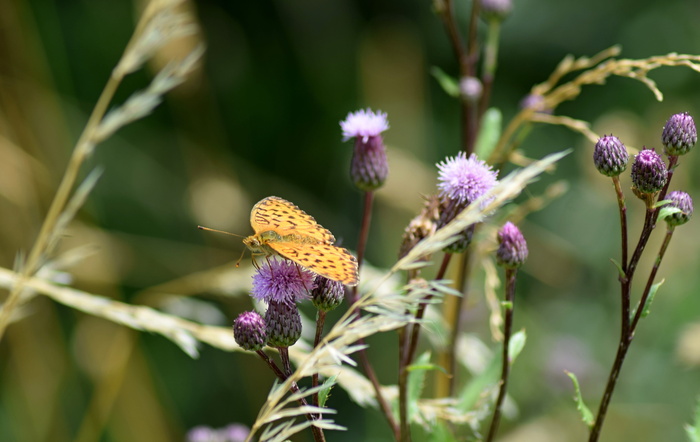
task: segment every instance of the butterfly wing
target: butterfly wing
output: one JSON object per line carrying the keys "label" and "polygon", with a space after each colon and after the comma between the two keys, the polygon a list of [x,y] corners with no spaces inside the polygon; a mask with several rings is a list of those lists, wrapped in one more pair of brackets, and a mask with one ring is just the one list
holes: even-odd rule
{"label": "butterfly wing", "polygon": [[300,234],[312,238],[318,242],[324,244],[331,244],[336,240],[331,232],[317,223],[313,217],[307,214],[302,210],[291,202],[275,196],[271,196],[262,200],[255,205],[251,212],[251,224],[256,234],[258,234],[264,231],[273,230],[281,236],[292,234]]}
{"label": "butterfly wing", "polygon": [[352,286],[357,285],[358,281],[358,267],[356,258],[346,249],[328,244],[310,244],[306,243],[302,244],[289,242],[270,242],[267,245],[280,255],[295,262],[311,271],[329,279],[341,282],[341,283]]}

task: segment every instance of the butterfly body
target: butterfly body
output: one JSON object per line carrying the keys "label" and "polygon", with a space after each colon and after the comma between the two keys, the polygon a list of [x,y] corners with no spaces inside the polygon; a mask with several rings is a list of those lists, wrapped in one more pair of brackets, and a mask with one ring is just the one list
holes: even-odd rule
{"label": "butterfly body", "polygon": [[243,240],[244,244],[256,255],[280,255],[324,277],[350,285],[356,285],[358,281],[357,259],[345,249],[332,244],[335,240],[331,232],[321,226],[309,215],[292,203],[281,198],[272,196],[259,201],[251,210],[251,225],[256,233]]}

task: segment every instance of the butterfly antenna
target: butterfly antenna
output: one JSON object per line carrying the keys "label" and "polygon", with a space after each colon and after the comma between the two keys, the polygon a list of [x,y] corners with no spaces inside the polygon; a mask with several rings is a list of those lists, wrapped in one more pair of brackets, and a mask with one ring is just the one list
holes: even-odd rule
{"label": "butterfly antenna", "polygon": [[246,238],[244,236],[228,232],[220,230],[210,228],[197,225],[198,229],[202,230],[215,232],[242,238]]}

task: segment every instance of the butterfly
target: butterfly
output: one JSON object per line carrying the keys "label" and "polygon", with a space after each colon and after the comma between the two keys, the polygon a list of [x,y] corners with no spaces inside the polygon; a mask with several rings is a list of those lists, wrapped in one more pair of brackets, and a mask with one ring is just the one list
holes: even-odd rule
{"label": "butterfly", "polygon": [[316,222],[314,218],[289,201],[275,196],[270,196],[258,202],[251,211],[250,223],[255,233],[242,241],[254,255],[279,255],[321,276],[352,286],[358,284],[358,266],[356,258],[346,249],[333,245],[335,239],[331,232]]}

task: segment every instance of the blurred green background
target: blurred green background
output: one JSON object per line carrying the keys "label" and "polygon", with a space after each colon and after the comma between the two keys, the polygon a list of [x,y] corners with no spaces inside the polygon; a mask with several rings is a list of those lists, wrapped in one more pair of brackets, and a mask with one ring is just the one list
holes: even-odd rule
{"label": "blurred green background", "polygon": [[[64,241],[63,249],[94,244],[96,253],[69,269],[76,288],[131,303],[143,304],[208,323],[226,326],[252,303],[238,287],[248,284],[249,267],[232,268],[243,247],[238,239],[196,230],[198,224],[248,235],[250,207],[264,196],[277,195],[297,203],[353,250],[358,238],[361,196],[347,179],[352,145],[341,141],[339,123],[349,112],[366,107],[387,111],[391,128],[385,135],[391,170],[387,185],[378,192],[367,257],[371,264],[388,268],[395,260],[403,229],[436,185],[435,163],[459,150],[459,104],[442,91],[428,72],[435,65],[454,76],[457,66],[442,26],[429,1],[201,1],[184,3],[196,15],[202,33],[158,55],[163,58],[189,50],[201,38],[208,48],[202,68],[168,97],[152,116],[126,127],[98,148],[84,169],[104,168],[103,176]],[[23,310],[27,317],[11,326],[0,345],[0,441],[182,441],[187,430],[197,425],[221,427],[233,422],[252,424],[274,378],[257,357],[204,347],[195,361],[163,337],[138,333],[38,297]],[[520,415],[503,420],[500,441],[582,441],[586,434],[572,403],[573,389],[563,370],[577,373],[590,408],[597,408],[618,341],[619,304],[616,274],[608,258],[619,256],[616,204],[610,181],[594,172],[591,145],[581,136],[561,127],[538,126],[520,147],[532,159],[571,147],[575,150],[520,198],[539,193],[556,181],[566,180],[570,191],[520,224],[530,246],[530,259],[522,271],[517,294],[516,328],[526,328],[529,341],[513,371],[510,391]],[[0,9],[0,265],[11,269],[18,253],[30,249],[71,152],[91,110],[130,37],[144,1],[3,0]],[[700,3],[687,1],[588,1],[516,0],[513,14],[504,22],[493,101],[508,122],[533,84],[544,81],[564,55],[592,55],[615,44],[623,45],[622,57],[640,58],[672,52],[700,54]],[[624,367],[601,441],[680,441],[700,390],[699,237],[697,221],[679,228],[657,278],[665,280],[648,319],[642,323]],[[659,147],[662,125],[671,114],[684,111],[700,116],[700,75],[686,68],[665,68],[651,73],[666,97],[661,103],[639,82],[613,77],[606,85],[586,87],[578,100],[562,104],[555,113],[590,121],[598,134],[613,133],[631,147]],[[329,441],[389,440],[391,434],[377,412],[360,409],[338,388],[328,404],[339,410],[336,420],[351,431],[329,434]],[[386,334],[368,341],[383,384],[396,383],[395,336]],[[467,329],[497,349],[488,332],[488,312],[478,283],[473,284],[465,316]],[[672,186],[698,196],[698,153],[693,151],[681,161]],[[117,92],[115,104],[144,87],[162,60],[156,59],[147,70],[128,77]],[[637,238],[643,214],[642,205],[629,193],[631,239]],[[232,275],[230,290],[208,271],[217,267]],[[458,8],[465,24],[470,2],[459,2]],[[659,231],[647,247],[652,255],[659,248]],[[639,275],[645,275],[651,261],[644,260]],[[312,440],[304,433],[295,440]]]}

